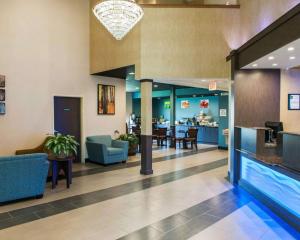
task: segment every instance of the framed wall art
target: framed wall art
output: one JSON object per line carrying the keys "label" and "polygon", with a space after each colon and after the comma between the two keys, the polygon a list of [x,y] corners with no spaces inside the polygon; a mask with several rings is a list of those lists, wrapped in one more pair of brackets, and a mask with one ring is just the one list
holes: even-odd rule
{"label": "framed wall art", "polygon": [[209,108],[209,100],[207,99],[203,100],[201,100],[200,103],[200,108],[204,109]]}
{"label": "framed wall art", "polygon": [[288,94],[288,110],[300,110],[300,94]]}
{"label": "framed wall art", "polygon": [[6,108],[5,104],[6,103],[0,102],[0,115],[4,115],[6,112]]}
{"label": "framed wall art", "polygon": [[0,101],[5,101],[5,89],[1,89],[0,87]]}
{"label": "framed wall art", "polygon": [[98,115],[114,115],[115,113],[115,86],[110,85],[106,85],[98,84]]}
{"label": "framed wall art", "polygon": [[5,88],[5,76],[4,75],[0,75],[0,88]]}
{"label": "framed wall art", "polygon": [[181,102],[181,109],[186,109],[190,107],[190,102],[188,100],[184,100],[182,101]]}

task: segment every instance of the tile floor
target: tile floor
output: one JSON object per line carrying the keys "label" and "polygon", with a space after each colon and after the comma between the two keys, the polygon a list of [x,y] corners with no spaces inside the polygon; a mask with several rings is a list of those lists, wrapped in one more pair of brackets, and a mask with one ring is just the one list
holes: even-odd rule
{"label": "tile floor", "polygon": [[[24,201],[0,207],[0,239],[6,240],[65,239],[79,240],[110,239],[215,239],[254,239],[300,239],[298,233],[273,214],[241,189],[234,188],[225,178],[228,170],[226,162],[227,152],[219,150],[210,150],[211,146],[202,145],[198,148],[208,151],[192,152],[190,150],[158,149],[153,150],[153,158],[158,160],[153,163],[154,174],[150,176],[140,176],[138,164],[118,169],[114,167],[107,168],[105,172],[95,172],[74,178],[71,189],[66,189],[63,180],[56,189],[52,191],[49,184],[43,199]],[[88,164],[84,166],[76,166],[75,172],[98,168],[98,165]],[[139,161],[140,155],[131,158],[128,164]]]}

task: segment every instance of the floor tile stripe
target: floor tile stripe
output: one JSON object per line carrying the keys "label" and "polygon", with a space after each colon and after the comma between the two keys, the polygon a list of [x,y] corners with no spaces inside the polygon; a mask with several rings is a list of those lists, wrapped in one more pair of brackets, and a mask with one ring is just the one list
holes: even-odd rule
{"label": "floor tile stripe", "polygon": [[227,165],[227,159],[224,159],[216,161],[172,172],[157,176],[151,177],[145,179],[100,190],[70,197],[58,200],[25,208],[2,213],[0,215],[0,230],[10,227],[29,222],[80,208],[125,195],[144,190],[178,180],[202,173],[208,171]]}
{"label": "floor tile stripe", "polygon": [[[135,167],[140,166],[140,161],[136,161],[134,162],[130,162],[123,164],[119,164],[107,166],[101,166],[94,168],[78,171],[73,173],[73,178],[102,173],[112,171],[118,170]],[[191,156],[196,154],[208,152],[213,151],[219,149],[216,147],[208,147],[210,148],[201,149],[197,151],[193,150],[191,151],[178,153],[160,157],[154,158],[153,159],[153,163],[154,163],[171,160],[184,157]]]}
{"label": "floor tile stripe", "polygon": [[187,239],[197,234],[235,211],[250,202],[252,198],[242,190],[238,188],[233,189],[225,192],[173,215],[159,221],[118,239],[121,240],[131,240],[135,239],[148,240],[153,240],[157,239],[162,240],[182,240]]}

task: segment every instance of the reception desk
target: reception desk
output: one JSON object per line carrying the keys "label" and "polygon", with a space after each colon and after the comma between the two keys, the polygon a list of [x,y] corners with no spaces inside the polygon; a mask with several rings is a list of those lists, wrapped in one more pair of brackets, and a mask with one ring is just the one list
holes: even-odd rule
{"label": "reception desk", "polygon": [[202,143],[218,145],[218,127],[202,126],[193,126],[181,125],[177,125],[176,128],[176,133],[178,137],[184,137],[184,133],[187,132],[190,127],[193,127],[198,129],[198,134],[197,139],[198,137],[198,143]]}
{"label": "reception desk", "polygon": [[265,128],[253,128],[235,127],[235,157],[234,161],[236,166],[235,170],[238,177],[238,184],[247,190],[264,203],[298,230],[300,230],[300,171],[299,167],[300,155],[300,134],[295,133],[281,132],[276,142],[270,143],[266,140],[266,133],[269,130]]}

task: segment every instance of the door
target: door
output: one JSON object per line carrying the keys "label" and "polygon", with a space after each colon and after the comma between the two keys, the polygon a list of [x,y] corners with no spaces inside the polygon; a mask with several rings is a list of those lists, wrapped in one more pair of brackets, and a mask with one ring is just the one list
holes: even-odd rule
{"label": "door", "polygon": [[78,148],[78,153],[75,162],[81,162],[81,99],[73,97],[54,97],[54,131],[65,135],[66,134],[74,136],[76,140],[80,145]]}

